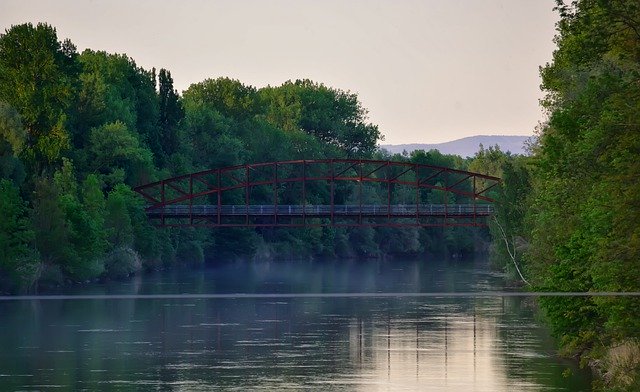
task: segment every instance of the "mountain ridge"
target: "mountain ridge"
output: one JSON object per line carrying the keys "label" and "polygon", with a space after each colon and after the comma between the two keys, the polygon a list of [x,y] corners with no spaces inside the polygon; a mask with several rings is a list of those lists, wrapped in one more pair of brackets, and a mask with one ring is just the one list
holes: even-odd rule
{"label": "mountain ridge", "polygon": [[435,149],[439,151],[443,154],[449,154],[458,155],[464,157],[472,157],[480,150],[480,143],[485,148],[492,146],[498,145],[502,151],[511,153],[525,155],[529,153],[526,150],[526,142],[534,137],[532,136],[504,135],[476,135],[453,140],[448,142],[427,144],[428,143],[414,143],[391,145],[393,144],[380,145],[380,147],[393,154],[406,152],[410,153],[415,150],[427,150]]}

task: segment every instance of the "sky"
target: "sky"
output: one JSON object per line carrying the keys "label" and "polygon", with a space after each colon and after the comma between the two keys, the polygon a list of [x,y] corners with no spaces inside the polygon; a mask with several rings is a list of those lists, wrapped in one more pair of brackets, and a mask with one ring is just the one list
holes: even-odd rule
{"label": "sky", "polygon": [[539,67],[550,61],[555,46],[553,42],[557,17],[551,0],[216,0],[0,0],[0,33],[16,24],[46,22],[56,27],[59,40],[69,38],[81,51],[87,48],[127,54],[145,69],[165,68],[171,71],[175,87],[180,91],[208,78],[229,77],[255,87],[276,86],[286,81],[306,78],[357,94],[372,123],[377,124],[385,138],[382,144],[437,143],[474,135],[532,135],[538,123],[546,119],[538,103],[543,94],[540,90]]}

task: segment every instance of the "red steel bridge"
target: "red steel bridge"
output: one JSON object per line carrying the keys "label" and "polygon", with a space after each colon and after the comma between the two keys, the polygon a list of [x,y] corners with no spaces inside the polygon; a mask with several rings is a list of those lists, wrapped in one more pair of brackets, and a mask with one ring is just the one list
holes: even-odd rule
{"label": "red steel bridge", "polygon": [[249,164],[208,170],[167,179],[134,188],[147,202],[146,212],[149,219],[158,226],[195,227],[252,227],[361,226],[423,227],[434,226],[484,226],[488,217],[493,213],[493,199],[486,194],[500,182],[500,178],[449,168],[416,163],[357,159],[322,159],[318,160],[299,160]]}

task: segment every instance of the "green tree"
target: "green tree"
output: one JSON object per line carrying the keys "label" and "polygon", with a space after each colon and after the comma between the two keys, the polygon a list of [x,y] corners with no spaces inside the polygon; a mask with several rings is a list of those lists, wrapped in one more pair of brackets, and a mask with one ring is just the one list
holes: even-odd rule
{"label": "green tree", "polygon": [[152,154],[149,150],[141,145],[137,137],[124,123],[118,121],[92,129],[89,141],[87,154],[90,159],[88,167],[91,172],[101,174],[105,182],[112,185],[125,181],[130,184],[140,184],[150,181],[154,174],[154,170]]}
{"label": "green tree", "polygon": [[241,121],[252,117],[260,112],[260,104],[258,98],[257,91],[254,87],[242,84],[240,81],[227,78],[219,78],[215,79],[207,79],[204,81],[190,86],[184,93],[185,104],[188,99],[190,105],[197,103],[202,103],[213,109],[217,110],[221,114],[226,117]]}
{"label": "green tree", "polygon": [[158,99],[155,88],[155,77],[153,73],[137,66],[134,60],[125,55],[111,54],[101,51],[94,51],[87,49],[79,57],[79,61],[82,66],[82,71],[79,77],[80,81],[80,89],[77,99],[77,111],[74,127],[74,143],[76,147],[83,147],[86,143],[92,129],[108,123],[122,122],[131,131],[158,156],[162,155]]}
{"label": "green tree", "polygon": [[4,101],[16,109],[20,115],[28,136],[26,140],[25,153],[30,164],[37,169],[41,169],[56,162],[70,144],[69,134],[66,128],[67,116],[66,112],[73,98],[75,81],[77,76],[77,56],[74,45],[69,40],[62,42],[58,41],[55,28],[42,23],[34,27],[31,23],[13,26],[0,36],[0,101]]}
{"label": "green tree", "polygon": [[180,122],[184,116],[184,111],[178,93],[173,87],[173,80],[170,72],[164,69],[160,69],[158,77],[159,116],[160,138],[160,144],[162,149],[163,159],[171,155],[176,152],[179,146],[179,142],[178,127]]}
{"label": "green tree", "polygon": [[69,252],[69,232],[64,212],[59,202],[58,193],[56,188],[52,183],[50,179],[44,178],[38,178],[35,184],[35,193],[33,203],[32,217],[33,227],[35,234],[35,244],[41,256],[44,263],[51,265],[58,265],[65,260]]}
{"label": "green tree", "polygon": [[291,131],[298,129],[314,136],[323,142],[336,147],[348,156],[366,157],[371,155],[377,148],[377,144],[382,137],[377,126],[367,123],[367,112],[362,106],[356,94],[327,87],[309,80],[298,80],[294,82],[289,81],[277,88],[267,88],[261,95],[267,106],[266,115],[267,120],[286,130]]}
{"label": "green tree", "polygon": [[101,184],[97,176],[98,175],[91,174],[83,181],[81,193],[82,203],[94,221],[98,222],[101,226],[104,222],[105,200],[104,195],[101,189]]}
{"label": "green tree", "polygon": [[25,144],[27,136],[19,114],[15,109],[5,102],[0,101],[0,140],[6,141],[9,145],[13,154],[17,155],[21,153]]}
{"label": "green tree", "polygon": [[[576,0],[568,4],[558,0],[557,5],[561,18],[558,24],[557,48],[551,62],[540,70],[546,94],[543,104],[550,116],[540,131],[539,142],[534,150],[531,205],[525,219],[531,236],[531,245],[527,260],[537,288],[554,291],[640,291],[640,275],[638,271],[637,208],[640,198],[636,179],[640,176],[637,154],[640,149],[640,137],[637,121],[640,116],[640,88],[637,82],[640,72],[640,6],[637,1]],[[606,348],[637,337],[636,332],[640,326],[636,314],[639,305],[624,300],[580,298],[547,298],[542,302],[555,333],[559,336],[567,353],[604,352]],[[621,380],[611,379],[611,387],[635,390]],[[634,375],[639,380],[640,374],[636,368]]]}
{"label": "green tree", "polygon": [[302,114],[302,104],[299,92],[299,88],[290,81],[278,87],[273,87],[269,86],[259,90],[259,96],[265,108],[265,118],[267,122],[287,132],[294,132],[300,130],[299,124]]}
{"label": "green tree", "polygon": [[108,276],[122,277],[137,271],[143,267],[152,268],[158,267],[162,261],[161,249],[173,251],[160,243],[160,239],[167,237],[161,235],[149,224],[143,208],[142,202],[126,184],[117,184],[108,195],[105,208],[105,224],[107,236],[111,251],[107,257],[106,267]]}
{"label": "green tree", "polygon": [[22,161],[17,156],[22,152],[26,139],[26,133],[24,129],[19,115],[16,110],[4,102],[0,101],[0,178],[5,178],[13,180],[15,184],[20,185],[24,180],[26,175]]}
{"label": "green tree", "polygon": [[240,164],[245,161],[246,151],[243,143],[238,134],[238,121],[232,117],[225,116],[221,111],[222,110],[229,115],[242,110],[242,104],[235,101],[245,102],[242,97],[229,98],[227,103],[230,107],[225,107],[225,100],[219,96],[220,87],[213,81],[209,80],[197,85],[192,85],[184,94],[185,119],[183,136],[184,142],[184,150],[187,155],[192,157],[195,168],[210,168]]}
{"label": "green tree", "polygon": [[73,164],[69,159],[63,157],[63,163],[61,168],[55,172],[53,180],[57,194],[57,201],[64,214],[67,244],[64,258],[59,263],[66,275],[75,280],[83,281],[97,277],[104,271],[102,258],[105,248],[104,229],[101,225],[101,218],[94,219],[96,214],[91,214],[80,201],[79,196],[78,184],[75,175]]}
{"label": "green tree", "polygon": [[0,221],[0,271],[6,273],[15,281],[21,282],[20,271],[28,266],[22,264],[32,263],[36,259],[33,255],[33,246],[34,234],[28,212],[27,206],[20,196],[17,188],[9,181],[5,179],[0,179],[0,204],[3,210],[3,217]]}
{"label": "green tree", "polygon": [[106,202],[105,226],[108,233],[108,240],[112,247],[132,247],[134,241],[133,230],[127,202],[129,198],[130,189],[122,184],[118,184],[114,188],[108,195]]}

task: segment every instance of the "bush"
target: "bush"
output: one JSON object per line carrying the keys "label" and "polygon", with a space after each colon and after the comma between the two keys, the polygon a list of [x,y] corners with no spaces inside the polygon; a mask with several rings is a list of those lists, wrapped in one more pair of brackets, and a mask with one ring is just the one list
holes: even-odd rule
{"label": "bush", "polygon": [[36,287],[36,283],[40,280],[45,265],[40,262],[38,253],[34,251],[17,260],[17,266],[14,272],[15,276],[14,281],[17,282],[18,290],[22,292],[27,291],[31,291]]}
{"label": "bush", "polygon": [[640,386],[640,343],[629,340],[610,348],[605,355],[604,362],[606,372],[603,377],[607,389],[618,391],[637,391]]}
{"label": "bush", "polygon": [[136,272],[140,271],[142,267],[142,262],[140,256],[133,249],[126,247],[121,247],[115,249],[107,254],[104,261],[105,269],[105,276],[109,278],[118,279],[127,277]]}
{"label": "bush", "polygon": [[201,243],[198,241],[185,241],[178,244],[176,253],[176,257],[181,263],[195,265],[199,265],[204,263],[204,252]]}
{"label": "bush", "polygon": [[42,264],[40,268],[40,272],[39,276],[38,285],[40,287],[48,288],[60,286],[64,283],[64,276],[60,267],[61,266],[50,264]]}

